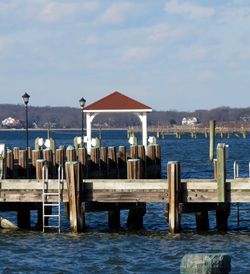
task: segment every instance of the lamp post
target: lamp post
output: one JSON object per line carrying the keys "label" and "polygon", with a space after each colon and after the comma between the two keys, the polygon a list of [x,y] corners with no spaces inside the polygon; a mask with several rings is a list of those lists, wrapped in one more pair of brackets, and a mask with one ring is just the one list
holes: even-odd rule
{"label": "lamp post", "polygon": [[83,112],[86,101],[83,97],[82,97],[79,101],[81,109],[81,114],[82,112],[81,119],[81,132],[82,141],[81,143],[83,148],[84,138],[83,130],[84,116],[84,112]]}
{"label": "lamp post", "polygon": [[30,96],[25,92],[26,93],[22,96],[24,104],[25,104],[26,121],[26,163],[27,173],[27,177],[29,176],[28,159],[28,151],[29,143],[28,139],[29,141],[28,128],[28,105]]}

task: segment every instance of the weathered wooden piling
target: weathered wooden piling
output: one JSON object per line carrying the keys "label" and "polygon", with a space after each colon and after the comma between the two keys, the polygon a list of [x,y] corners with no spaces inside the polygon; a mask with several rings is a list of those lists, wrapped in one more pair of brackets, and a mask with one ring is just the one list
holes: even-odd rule
{"label": "weathered wooden piling", "polygon": [[13,168],[13,178],[17,178],[18,177],[19,165],[19,147],[14,147],[13,150],[14,165]]}
{"label": "weathered wooden piling", "polygon": [[88,176],[88,158],[87,151],[85,147],[82,147],[78,149],[78,160],[80,164],[81,168],[82,176],[83,178],[87,178]]}
{"label": "weathered wooden piling", "polygon": [[130,148],[130,158],[133,159],[137,159],[138,157],[138,146],[136,145],[131,145]]}
{"label": "weathered wooden piling", "polygon": [[108,151],[106,147],[100,147],[100,178],[107,178],[108,166]]}
{"label": "weathered wooden piling", "polygon": [[108,156],[107,160],[108,166],[107,164],[108,170],[108,178],[116,178],[118,177],[118,173],[117,160],[116,147],[108,147]]}
{"label": "weathered wooden piling", "polygon": [[74,147],[72,146],[68,146],[66,150],[66,161],[70,162],[75,161],[76,161],[76,152]]}
{"label": "weathered wooden piling", "polygon": [[48,168],[48,172],[49,178],[54,178],[56,177],[55,172],[55,168],[54,163],[53,154],[52,150],[48,148],[49,149],[44,149],[43,152],[43,159],[47,160],[46,161],[47,166]]}
{"label": "weathered wooden piling", "polygon": [[179,233],[181,228],[181,219],[180,208],[179,203],[181,202],[180,197],[181,182],[180,177],[180,166],[179,162],[168,162],[167,171],[168,169],[168,182],[169,202],[169,212],[168,210],[169,218],[168,216],[169,224],[169,232],[174,233]]}
{"label": "weathered wooden piling", "polygon": [[[133,209],[132,207],[129,211],[127,222],[127,227],[130,229],[141,229],[143,226],[143,218],[146,212],[146,203],[137,203]],[[127,178],[130,179],[138,179],[142,178],[141,160],[139,159],[129,159],[127,162]]]}
{"label": "weathered wooden piling", "polygon": [[142,178],[147,178],[146,171],[147,171],[146,166],[146,156],[145,147],[143,145],[139,145],[138,148],[138,159],[140,159],[141,164],[141,168]]}
{"label": "weathered wooden piling", "polygon": [[27,171],[28,167],[27,162],[27,150],[20,150],[19,153],[19,169],[18,176],[22,178],[26,178],[27,176]]}
{"label": "weathered wooden piling", "polygon": [[210,123],[210,135],[209,133],[210,138],[209,153],[209,160],[212,161],[213,161],[214,155],[214,151],[215,135],[215,120],[211,120]]}
{"label": "weathered wooden piling", "polygon": [[92,179],[101,177],[100,176],[100,148],[96,147],[92,147],[94,148],[91,148],[90,158],[89,165],[88,174],[88,178],[92,178]]}
{"label": "weathered wooden piling", "polygon": [[127,162],[126,147],[124,146],[119,146],[117,156],[118,172],[118,177],[119,179],[123,179],[127,178]]}
{"label": "weathered wooden piling", "polygon": [[30,174],[32,178],[35,178],[36,176],[36,163],[38,159],[43,159],[42,151],[40,150],[32,150],[32,160],[30,170]]}
{"label": "weathered wooden piling", "polygon": [[217,146],[217,181],[218,197],[218,201],[219,203],[216,212],[217,229],[219,230],[223,230],[227,229],[228,225],[228,218],[230,214],[230,205],[231,204],[227,203],[226,196],[226,159],[225,152],[226,148],[225,144],[219,143]]}
{"label": "weathered wooden piling", "polygon": [[72,232],[81,232],[84,230],[85,226],[85,207],[84,203],[82,204],[83,200],[82,195],[83,185],[82,181],[81,170],[79,162],[67,162],[65,163],[66,171],[66,176],[68,191],[69,202],[70,220],[70,224]]}
{"label": "weathered wooden piling", "polygon": [[7,178],[13,178],[14,161],[13,153],[12,150],[8,149],[7,151],[6,160],[6,166]]}

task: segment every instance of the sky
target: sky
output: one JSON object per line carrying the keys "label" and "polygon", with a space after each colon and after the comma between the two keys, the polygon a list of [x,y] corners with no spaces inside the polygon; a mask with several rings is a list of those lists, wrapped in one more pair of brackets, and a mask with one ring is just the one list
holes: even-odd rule
{"label": "sky", "polygon": [[0,0],[0,104],[7,103],[22,104],[22,96],[26,91],[30,96],[30,106],[62,106],[79,107],[79,98],[84,97],[89,104],[115,91],[119,91],[157,110],[167,110],[192,111],[198,109],[209,109],[221,106],[240,107],[249,107],[250,97],[250,0],[123,0],[59,0],[55,1],[41,0]]}

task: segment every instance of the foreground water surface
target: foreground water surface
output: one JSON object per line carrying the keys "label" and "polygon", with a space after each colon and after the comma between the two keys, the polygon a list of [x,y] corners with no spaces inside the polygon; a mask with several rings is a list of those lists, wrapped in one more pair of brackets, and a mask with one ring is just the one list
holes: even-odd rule
{"label": "foreground water surface", "polygon": [[[62,233],[43,233],[35,231],[20,231],[0,230],[0,245],[1,249],[0,268],[0,273],[179,273],[180,260],[187,253],[210,252],[226,252],[232,256],[232,273],[250,273],[250,250],[249,246],[250,238],[250,205],[241,205],[241,220],[239,228],[236,221],[236,205],[232,206],[231,215],[229,221],[229,232],[217,232],[214,213],[210,213],[210,231],[205,233],[198,233],[195,229],[195,219],[193,214],[183,214],[182,225],[183,230],[180,234],[172,235],[168,233],[168,226],[164,216],[165,204],[147,204],[147,213],[144,219],[144,230],[133,232],[126,230],[126,221],[127,211],[121,211],[121,231],[114,233],[108,231],[107,212],[86,214],[87,232],[80,234],[70,233],[68,220],[62,214]],[[166,168],[167,162],[177,160],[181,162],[181,178],[213,178],[213,168],[208,159],[208,152],[209,140],[198,135],[197,139],[192,139],[188,136],[183,136],[181,140],[176,140],[174,136],[166,136],[158,141],[161,146],[162,156],[162,177],[167,178]],[[230,139],[216,139],[216,143],[221,142],[229,144],[229,156],[227,162],[227,177],[233,177],[233,161],[239,161],[240,177],[249,177],[250,145],[250,138],[243,139],[233,135]],[[10,147],[19,146],[24,148],[25,140],[25,131],[0,131],[0,143],[5,143]],[[126,131],[102,131],[102,145],[128,145]],[[56,141],[57,145],[67,145],[72,144],[74,136],[80,135],[80,131],[52,131],[51,135]],[[30,134],[30,146],[36,137],[46,137],[47,132],[33,131]],[[16,212],[1,212],[0,215],[5,217],[16,222]],[[34,222],[36,217],[34,212],[32,221]],[[138,139],[142,138],[138,132]],[[97,137],[100,132],[96,132]]]}

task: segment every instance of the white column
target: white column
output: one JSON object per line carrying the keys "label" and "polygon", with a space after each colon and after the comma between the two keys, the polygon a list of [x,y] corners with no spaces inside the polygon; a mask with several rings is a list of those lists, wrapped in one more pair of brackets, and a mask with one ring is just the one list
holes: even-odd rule
{"label": "white column", "polygon": [[142,116],[142,143],[146,148],[147,144],[147,137],[148,139],[147,132],[147,113],[143,113]]}
{"label": "white column", "polygon": [[92,114],[88,113],[86,115],[86,127],[87,133],[86,131],[87,139],[87,150],[88,154],[90,154],[91,148],[91,121],[92,123],[91,115]]}
{"label": "white column", "polygon": [[138,116],[142,124],[142,145],[144,145],[146,149],[147,143],[147,113],[145,112],[143,113],[136,113]]}

